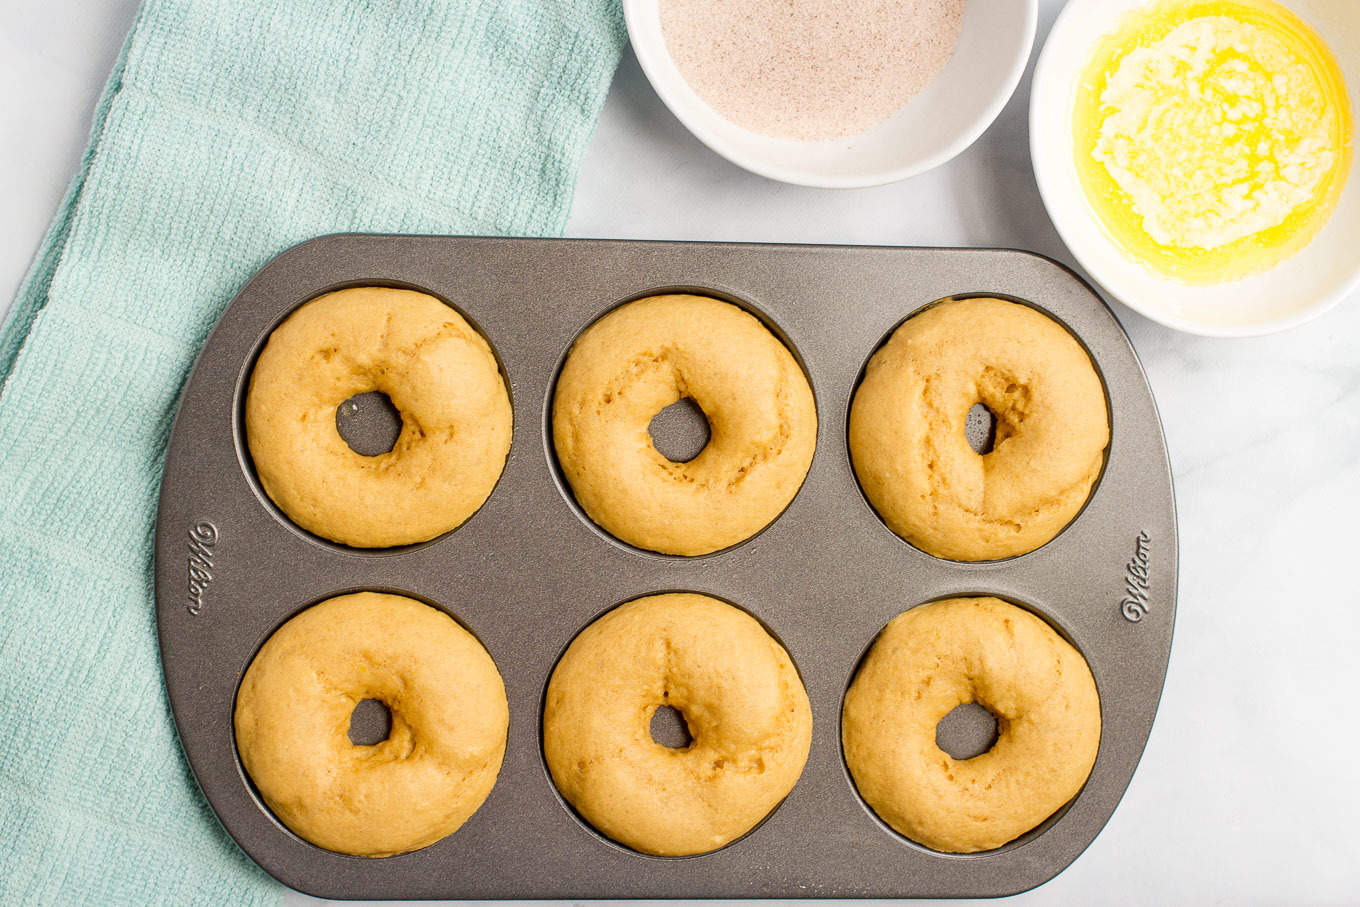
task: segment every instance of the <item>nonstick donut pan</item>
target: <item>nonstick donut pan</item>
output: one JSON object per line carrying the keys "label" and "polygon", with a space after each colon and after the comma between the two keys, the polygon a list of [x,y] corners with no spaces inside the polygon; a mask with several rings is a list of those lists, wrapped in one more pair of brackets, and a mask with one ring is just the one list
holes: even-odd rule
{"label": "nonstick donut pan", "polygon": [[[858,897],[999,896],[1026,890],[1055,876],[1081,853],[1110,817],[1132,776],[1154,720],[1170,649],[1176,597],[1177,535],[1171,475],[1159,417],[1141,366],[1117,320],[1092,289],[1064,267],[1031,253],[1002,250],[711,244],[573,240],[337,235],[306,242],[274,259],[239,293],[210,337],[184,392],[165,466],[156,543],[157,610],[164,672],[182,742],[197,780],[227,830],[250,856],[277,879],[312,895],[343,898]],[[252,787],[239,762],[231,722],[238,684],[258,647],[286,618],[329,596],[362,589],[402,592],[447,610],[481,639],[504,677],[511,715],[507,749],[496,787],[479,811],[458,832],[423,850],[383,860],[341,855],[307,844],[274,819]],[[423,545],[375,551],[344,548],[300,531],[266,499],[253,475],[240,417],[252,362],[272,329],[297,306],[329,289],[376,284],[421,289],[454,305],[484,333],[502,363],[514,400],[514,441],[504,473],[484,507],[460,528]],[[669,859],[641,855],[605,839],[579,819],[558,795],[542,760],[541,703],[553,664],[576,633],[606,609],[650,592],[703,592],[747,608],[783,642],[801,672],[814,711],[813,747],[802,778],[788,798],[748,835],[710,855]],[[545,429],[555,376],[576,335],[623,300],[682,289],[729,299],[759,315],[791,346],[807,371],[819,406],[819,445],[805,484],[789,508],[761,534],[727,551],[690,559],[649,554],[614,541],[580,513],[557,468]],[[869,356],[902,320],[936,300],[994,294],[1032,304],[1066,325],[1088,348],[1107,389],[1113,434],[1104,471],[1084,511],[1048,545],[1016,559],[967,565],[929,557],[892,533],[867,503],[854,477],[845,439],[851,393]],[[891,831],[860,799],[844,765],[839,738],[842,696],[864,651],[894,615],[940,597],[981,594],[1007,599],[1045,617],[1084,654],[1097,682],[1104,721],[1098,759],[1083,792],[1044,825],[998,850],[969,855],[937,854]],[[945,749],[985,748],[986,730],[952,719],[940,734]],[[684,413],[654,433],[659,445],[685,446]]]}

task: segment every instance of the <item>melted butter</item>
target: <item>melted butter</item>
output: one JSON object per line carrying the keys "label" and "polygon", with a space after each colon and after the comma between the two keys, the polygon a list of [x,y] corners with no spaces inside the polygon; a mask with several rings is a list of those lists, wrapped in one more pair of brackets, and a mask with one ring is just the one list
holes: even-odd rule
{"label": "melted butter", "polygon": [[1274,0],[1163,0],[1127,16],[1095,49],[1078,89],[1074,115],[1077,169],[1082,188],[1109,235],[1126,254],[1158,272],[1187,283],[1216,283],[1268,269],[1303,248],[1326,223],[1344,187],[1351,157],[1352,119],[1343,76],[1331,51],[1308,26]]}

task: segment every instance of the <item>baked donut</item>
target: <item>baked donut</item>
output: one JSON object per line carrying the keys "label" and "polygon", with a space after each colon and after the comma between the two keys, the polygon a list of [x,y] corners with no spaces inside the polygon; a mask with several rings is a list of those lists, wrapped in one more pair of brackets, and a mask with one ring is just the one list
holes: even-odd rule
{"label": "baked donut", "polygon": [[[994,598],[959,598],[918,606],[893,619],[876,639],[853,680],[842,707],[842,740],[847,766],[862,797],[881,818],[900,833],[934,850],[964,853],[995,849],[1039,825],[1080,791],[1096,760],[1101,730],[1100,704],[1092,674],[1082,656],[1041,619],[1022,609]],[[998,737],[989,752],[966,760],[955,760],[936,744],[936,725],[955,707],[972,701],[983,705],[997,718]]]}
{"label": "baked donut", "polygon": [[[325,294],[300,307],[272,332],[253,369],[246,401],[246,436],[255,468],[265,492],[296,525],[327,539],[356,547],[387,547],[425,541],[459,526],[483,504],[500,477],[511,441],[512,415],[508,393],[496,360],[484,338],[453,308],[422,292],[364,286]],[[377,390],[386,395],[402,417],[402,430],[391,452],[366,457],[352,450],[337,431],[336,408],[354,395]]]}
{"label": "baked donut", "polygon": [[[870,503],[894,532],[931,555],[961,561],[998,559],[1028,553],[1054,538],[1081,510],[1102,468],[1109,439],[1109,422],[1103,386],[1084,348],[1061,325],[1028,306],[990,298],[972,298],[942,302],[905,321],[872,357],[851,403],[849,442],[855,472]],[[995,442],[990,452],[979,455],[965,439],[965,422],[970,409],[980,402],[995,415]]]}
{"label": "baked donut", "polygon": [[[703,555],[744,541],[774,520],[791,503],[809,468],[816,443],[817,413],[808,380],[788,349],[757,319],[734,304],[695,295],[665,295],[638,300],[615,309],[587,329],[573,345],[558,379],[553,402],[553,435],[558,460],[577,501],[592,520],[622,541],[653,551],[679,555]],[[700,454],[688,462],[671,462],[655,449],[647,429],[659,411],[686,397],[704,411],[711,438]]]}
{"label": "baked donut", "polygon": [[[545,701],[543,724],[545,758],[557,788],[587,822],[615,841],[649,855],[678,856],[712,852],[748,832],[776,807],[796,784],[810,751],[811,713],[805,689],[787,653],[754,618],[734,606],[703,595],[676,593],[644,597],[615,608],[589,625],[571,644],[552,673]],[[663,704],[681,712],[692,740],[683,750],[655,743],[648,730],[655,711]]]}
{"label": "baked donut", "polygon": [[[456,831],[483,803],[496,781],[506,744],[508,713],[503,682],[489,654],[467,630],[441,611],[404,596],[365,592],[331,598],[296,615],[270,636],[248,667],[237,695],[234,722],[237,746],[244,768],[273,814],[300,837],[327,850],[369,857],[388,856],[425,847]],[[391,729],[387,739],[373,746],[352,745],[347,733],[354,707],[365,699],[379,700],[390,710]]]}

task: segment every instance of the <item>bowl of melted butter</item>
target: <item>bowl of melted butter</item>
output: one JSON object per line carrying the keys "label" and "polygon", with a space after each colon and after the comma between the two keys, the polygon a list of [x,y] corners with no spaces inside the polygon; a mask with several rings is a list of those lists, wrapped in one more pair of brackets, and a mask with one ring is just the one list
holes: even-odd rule
{"label": "bowl of melted butter", "polygon": [[1246,336],[1286,329],[1320,314],[1360,290],[1360,188],[1352,174],[1355,126],[1353,100],[1360,85],[1360,0],[1072,0],[1057,20],[1037,66],[1031,108],[1031,149],[1041,194],[1063,239],[1084,268],[1115,297],[1146,316],[1178,329],[1211,336]]}

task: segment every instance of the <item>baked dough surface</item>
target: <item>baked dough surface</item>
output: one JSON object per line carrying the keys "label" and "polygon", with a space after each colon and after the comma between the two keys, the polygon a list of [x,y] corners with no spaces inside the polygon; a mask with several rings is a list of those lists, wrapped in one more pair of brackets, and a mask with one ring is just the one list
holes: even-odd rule
{"label": "baked dough surface", "polygon": [[[1095,682],[1083,657],[1048,625],[1030,612],[991,597],[940,601],[913,608],[891,621],[873,644],[847,692],[842,714],[842,741],[847,765],[861,795],[880,817],[900,833],[934,850],[963,853],[995,849],[1039,825],[1079,792],[1094,765],[1101,735],[1101,712]],[[955,706],[977,701],[997,718],[999,736],[990,751],[969,760],[954,760],[936,744],[936,726]]]}
{"label": "baked dough surface", "polygon": [[[691,294],[649,297],[618,307],[588,328],[573,345],[558,379],[553,404],[553,437],[558,460],[578,502],[593,521],[625,543],[668,554],[699,555],[723,549],[749,538],[777,518],[793,499],[809,469],[816,443],[817,413],[810,385],[793,355],[758,319],[733,304]],[[710,426],[710,442],[695,459],[681,463],[668,460],[655,449],[647,430],[654,415],[686,396],[701,408]]]}
{"label": "baked dough surface", "polygon": [[[480,807],[495,783],[506,745],[508,708],[502,680],[490,655],[469,632],[440,610],[403,596],[363,591],[326,600],[291,618],[268,639],[248,668],[237,696],[234,720],[237,746],[245,769],[274,815],[300,837],[324,849],[379,858],[425,847],[456,831]],[[379,699],[392,714],[389,738],[373,746],[355,746],[347,737],[352,713],[359,701]]]}
{"label": "baked dough surface", "polygon": [[[1030,552],[1054,538],[1082,509],[1100,473],[1109,439],[1109,421],[1103,386],[1084,348],[1058,323],[1028,306],[992,298],[972,298],[942,302],[905,321],[871,358],[852,403],[848,437],[855,471],[870,503],[894,532],[931,555],[961,561],[1000,559]],[[968,411],[982,402],[996,417],[995,443],[991,452],[980,456],[967,442],[964,429]]]}
{"label": "baked dough surface", "polygon": [[[615,608],[588,626],[570,645],[554,671],[547,691],[543,723],[545,756],[556,786],[587,822],[609,837],[642,853],[676,856],[710,852],[740,837],[764,819],[796,785],[810,749],[812,718],[806,691],[787,653],[754,618],[734,606],[703,595],[679,593],[644,597]],[[652,740],[649,724],[657,708],[665,704],[682,712],[693,740],[686,749],[671,749]]]}
{"label": "baked dough surface", "polygon": [[[253,369],[246,404],[246,432],[251,455],[264,492],[299,526],[327,539],[356,547],[388,547],[425,541],[459,526],[483,504],[500,477],[512,438],[512,407],[498,364],[485,339],[456,311],[430,295],[408,290],[363,286],[329,293],[304,304],[272,332]],[[352,450],[337,431],[335,409],[353,395],[377,390],[385,394],[402,416],[402,430],[392,451],[370,458]]]}

